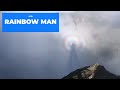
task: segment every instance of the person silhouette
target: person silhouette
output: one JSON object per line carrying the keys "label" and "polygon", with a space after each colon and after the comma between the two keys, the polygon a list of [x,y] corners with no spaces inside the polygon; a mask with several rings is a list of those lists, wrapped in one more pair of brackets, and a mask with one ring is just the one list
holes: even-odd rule
{"label": "person silhouette", "polygon": [[71,45],[71,48],[69,58],[69,63],[68,67],[70,72],[74,70],[79,68],[79,61],[78,63],[79,60],[77,55],[76,46],[73,42]]}

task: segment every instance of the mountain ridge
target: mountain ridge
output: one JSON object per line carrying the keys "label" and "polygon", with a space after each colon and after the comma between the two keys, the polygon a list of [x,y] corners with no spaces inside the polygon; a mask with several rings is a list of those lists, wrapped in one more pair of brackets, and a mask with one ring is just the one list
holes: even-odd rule
{"label": "mountain ridge", "polygon": [[76,70],[72,72],[66,76],[61,79],[120,79],[120,76],[118,76],[114,74],[113,74],[105,69],[105,67],[96,63],[97,64],[95,64],[81,68]]}

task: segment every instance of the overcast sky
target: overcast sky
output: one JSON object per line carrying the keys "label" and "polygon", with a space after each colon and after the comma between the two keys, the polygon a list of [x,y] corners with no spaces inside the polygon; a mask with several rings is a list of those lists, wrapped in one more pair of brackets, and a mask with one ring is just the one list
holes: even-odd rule
{"label": "overcast sky", "polygon": [[[69,64],[72,55],[75,56],[74,54],[76,53],[76,57],[74,57],[74,61],[79,63],[78,68],[93,64],[98,63],[105,66],[106,69],[113,73],[117,75],[120,75],[120,69],[119,71],[120,65],[120,33],[120,12],[114,11],[81,11],[77,12],[74,11],[70,12],[59,12],[60,14],[60,32],[56,33],[44,33],[38,32],[34,33],[4,33],[0,32],[0,78],[44,78],[48,78],[52,79],[61,78],[66,75],[70,72],[69,69],[70,65]],[[78,34],[80,39],[80,44],[83,46],[76,49],[75,53],[71,53],[71,51],[66,49],[68,48],[65,45],[65,40],[64,35],[65,35],[70,32],[74,32]],[[81,41],[81,37],[84,42],[84,45]],[[1,23],[1,19],[0,18],[0,23]],[[1,16],[1,11],[0,14]]]}

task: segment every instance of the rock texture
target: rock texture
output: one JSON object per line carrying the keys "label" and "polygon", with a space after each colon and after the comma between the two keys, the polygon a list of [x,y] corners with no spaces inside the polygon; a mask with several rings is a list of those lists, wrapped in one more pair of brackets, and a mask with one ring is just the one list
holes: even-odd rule
{"label": "rock texture", "polygon": [[68,75],[62,78],[63,79],[120,79],[120,76],[115,75],[111,73],[104,68],[105,67],[98,64],[94,64],[94,65],[83,67],[85,68],[78,69],[74,71]]}

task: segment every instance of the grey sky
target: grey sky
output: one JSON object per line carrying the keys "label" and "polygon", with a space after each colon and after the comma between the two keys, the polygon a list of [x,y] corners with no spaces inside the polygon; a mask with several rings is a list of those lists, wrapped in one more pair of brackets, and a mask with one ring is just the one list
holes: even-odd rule
{"label": "grey sky", "polygon": [[84,44],[82,48],[77,48],[77,53],[78,57],[77,58],[79,61],[79,68],[83,67],[87,65],[93,64],[97,62],[103,65],[110,71],[115,74],[120,75],[120,59],[119,61],[120,55],[120,24],[119,26],[120,22],[119,16],[120,18],[120,12],[114,11],[85,11],[77,12],[74,11],[70,12],[60,12],[60,32],[58,33],[39,33],[41,32],[35,33],[0,33],[0,78],[61,78],[69,73],[68,70],[68,65],[70,58],[70,51],[68,51],[64,45],[65,41],[63,35],[64,37],[64,34],[72,31],[76,31],[79,35],[85,42],[85,46]]}

